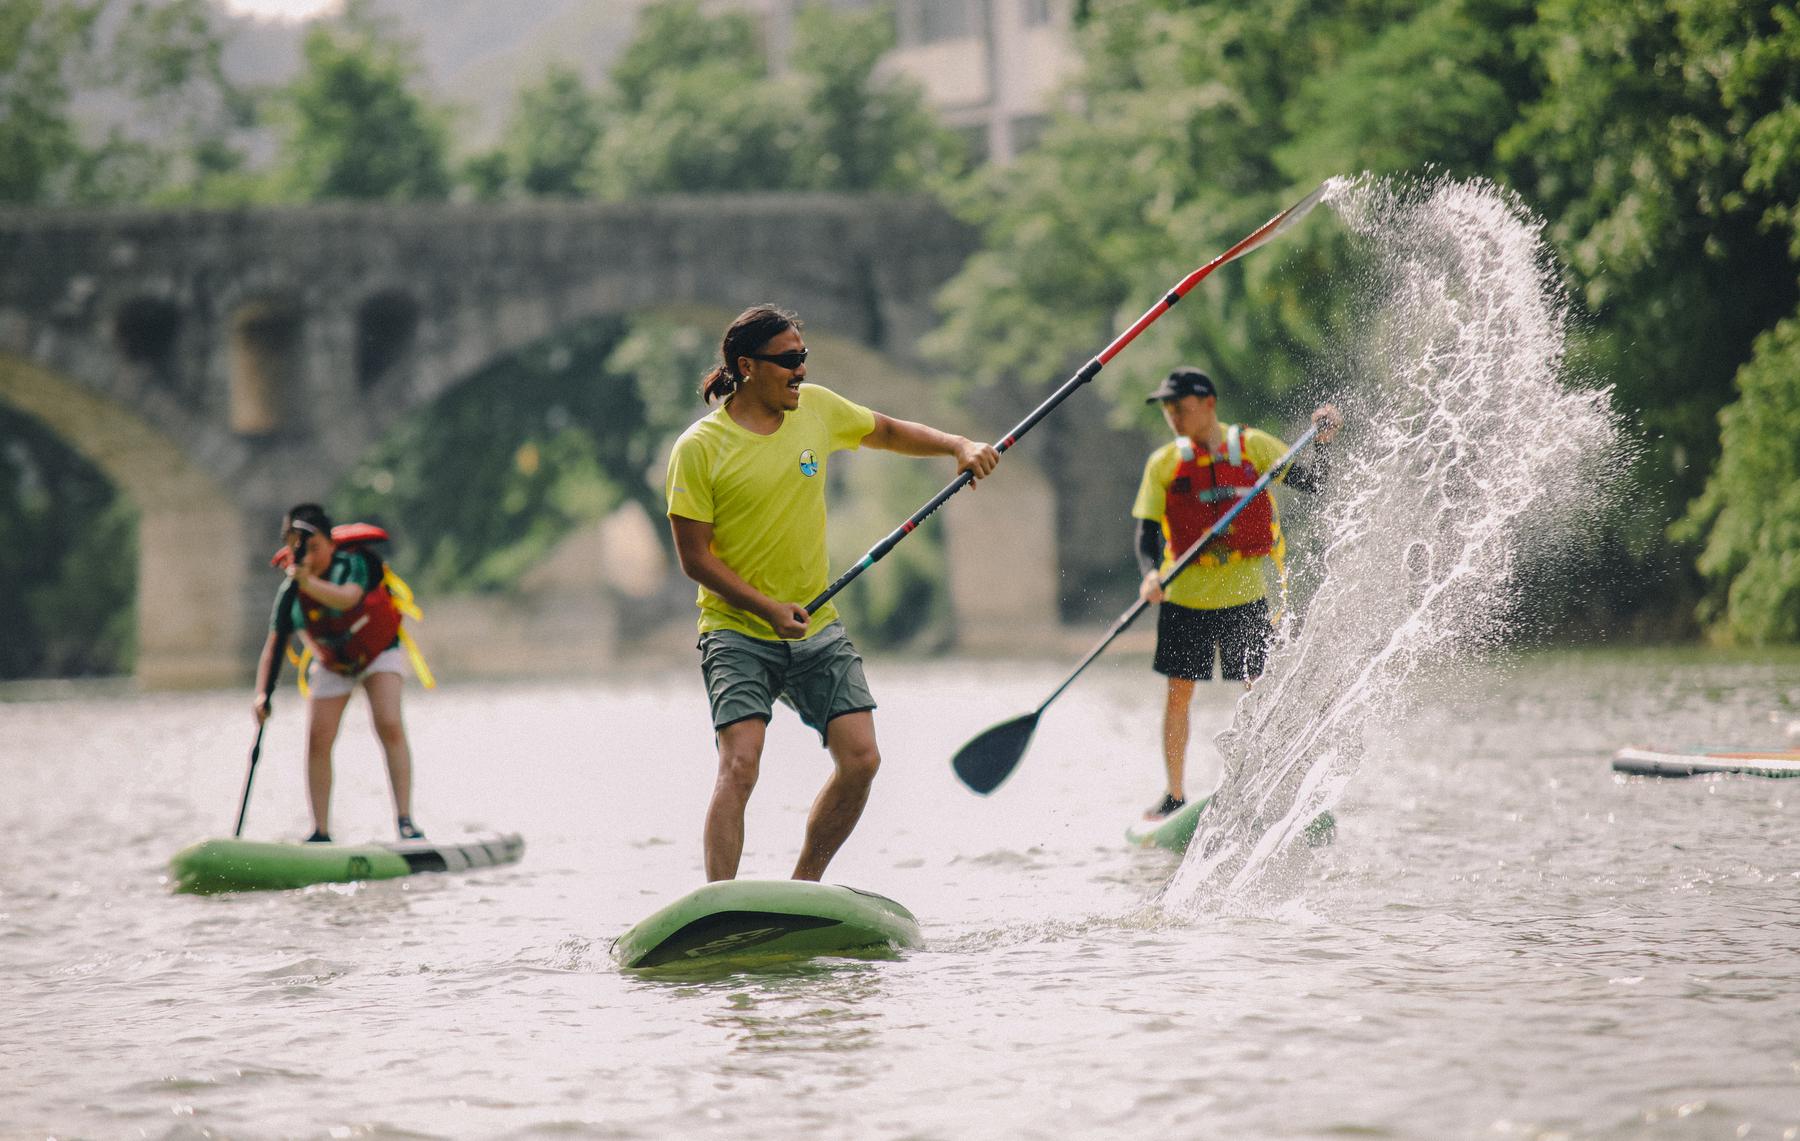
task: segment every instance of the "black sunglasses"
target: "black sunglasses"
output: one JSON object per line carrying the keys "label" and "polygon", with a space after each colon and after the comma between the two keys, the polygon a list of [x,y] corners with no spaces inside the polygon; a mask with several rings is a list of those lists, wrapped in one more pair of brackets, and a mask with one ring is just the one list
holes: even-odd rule
{"label": "black sunglasses", "polygon": [[806,361],[808,354],[808,350],[804,348],[798,350],[775,354],[743,354],[751,359],[772,363],[786,370],[793,371]]}

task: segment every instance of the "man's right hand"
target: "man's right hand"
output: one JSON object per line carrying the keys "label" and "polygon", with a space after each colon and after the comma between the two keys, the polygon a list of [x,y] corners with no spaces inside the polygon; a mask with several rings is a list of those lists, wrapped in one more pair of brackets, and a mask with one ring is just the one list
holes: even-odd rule
{"label": "man's right hand", "polygon": [[1159,573],[1153,571],[1146,575],[1140,585],[1140,598],[1147,603],[1160,603],[1165,599]]}
{"label": "man's right hand", "polygon": [[764,614],[779,639],[792,640],[803,638],[806,634],[810,619],[808,612],[797,604],[776,602]]}
{"label": "man's right hand", "polygon": [[258,693],[253,700],[253,716],[259,725],[267,721],[272,712],[268,696]]}

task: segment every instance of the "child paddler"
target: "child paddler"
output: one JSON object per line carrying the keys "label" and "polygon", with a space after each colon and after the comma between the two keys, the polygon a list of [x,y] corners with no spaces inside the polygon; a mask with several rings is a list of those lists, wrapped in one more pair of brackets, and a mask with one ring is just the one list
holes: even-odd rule
{"label": "child paddler", "polygon": [[[1283,541],[1273,497],[1264,491],[1164,591],[1159,579],[1287,450],[1287,445],[1268,432],[1219,421],[1216,384],[1200,369],[1183,366],[1173,370],[1145,400],[1159,405],[1175,439],[1149,455],[1131,513],[1138,522],[1136,552],[1141,574],[1140,598],[1159,605],[1154,670],[1168,678],[1162,729],[1166,792],[1143,818],[1157,821],[1186,805],[1184,782],[1190,707],[1196,683],[1212,679],[1216,654],[1222,679],[1248,685],[1262,674],[1273,628],[1266,598],[1265,560],[1281,561]],[[1325,469],[1321,453],[1298,457],[1277,480],[1302,490],[1317,491]],[[1342,419],[1337,409],[1327,403],[1311,415],[1322,426],[1314,439],[1315,448],[1330,441]]]}
{"label": "child paddler", "polygon": [[402,718],[403,674],[411,660],[428,686],[429,676],[402,631],[402,608],[410,608],[410,593],[387,571],[380,558],[361,544],[335,541],[331,522],[319,505],[307,503],[291,508],[282,524],[284,549],[274,562],[284,567],[287,579],[278,594],[271,629],[259,661],[253,710],[259,724],[271,714],[265,695],[277,654],[285,652],[288,631],[299,631],[307,650],[301,684],[308,701],[307,784],[314,829],[307,842],[329,842],[329,806],[333,779],[332,752],[346,705],[359,682],[368,696],[374,729],[385,755],[401,839],[424,838],[411,817],[411,753]]}
{"label": "child paddler", "polygon": [[803,608],[829,581],[826,541],[826,470],[831,452],[867,446],[914,456],[949,456],[979,480],[1000,461],[996,449],[917,423],[891,419],[805,380],[807,352],[796,316],[769,305],[740,313],[721,338],[720,361],[703,379],[702,396],[721,403],[678,438],[667,471],[667,510],[680,565],[699,585],[699,647],[718,751],[718,773],[705,823],[704,861],[709,882],[735,878],[743,849],[745,808],[756,781],[774,700],[783,700],[821,737],[835,768],[812,806],[793,878],[817,881],[858,821],[880,762],[872,713],[876,705],[866,682],[862,661],[829,602],[810,614]]}

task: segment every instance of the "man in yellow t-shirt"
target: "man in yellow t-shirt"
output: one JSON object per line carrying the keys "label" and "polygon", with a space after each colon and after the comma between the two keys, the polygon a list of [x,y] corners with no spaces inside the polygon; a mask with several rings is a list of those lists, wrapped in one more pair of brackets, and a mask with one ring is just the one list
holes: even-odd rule
{"label": "man in yellow t-shirt", "polygon": [[[1161,801],[1145,813],[1146,821],[1165,817],[1185,806],[1184,773],[1189,731],[1189,708],[1196,681],[1211,680],[1216,651],[1223,679],[1249,684],[1261,674],[1273,631],[1266,599],[1265,560],[1279,555],[1283,543],[1273,497],[1265,490],[1248,503],[1223,533],[1164,590],[1159,579],[1287,451],[1287,445],[1269,433],[1218,421],[1214,381],[1198,368],[1174,369],[1145,402],[1158,404],[1176,439],[1150,454],[1131,513],[1139,522],[1136,552],[1143,577],[1139,594],[1146,602],[1160,603],[1154,669],[1168,678],[1163,737],[1167,787]],[[1275,478],[1301,490],[1316,491],[1326,474],[1321,452],[1315,451],[1310,464],[1299,458]],[[1321,425],[1314,444],[1327,444],[1342,419],[1332,405],[1323,405],[1312,414]]]}
{"label": "man in yellow t-shirt", "polygon": [[875,705],[858,655],[830,602],[810,615],[803,606],[828,586],[825,480],[830,453],[866,445],[914,456],[948,455],[977,480],[992,472],[1000,457],[995,448],[916,423],[888,418],[805,380],[807,353],[795,315],[771,306],[756,306],[739,315],[723,335],[719,362],[703,380],[702,395],[722,404],[684,431],[671,454],[666,483],[667,511],[681,568],[699,584],[701,666],[712,708],[720,768],[705,823],[704,854],[708,881],[735,878],[743,849],[745,808],[757,779],[772,703],[780,698],[818,733],[833,759],[834,771],[812,806],[793,879],[818,880],[859,819],[879,762],[872,715]]}

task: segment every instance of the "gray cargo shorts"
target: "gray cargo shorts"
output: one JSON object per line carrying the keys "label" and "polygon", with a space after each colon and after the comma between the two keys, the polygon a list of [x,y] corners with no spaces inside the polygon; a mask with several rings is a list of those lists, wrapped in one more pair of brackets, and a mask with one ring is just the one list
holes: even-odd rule
{"label": "gray cargo shorts", "polygon": [[804,723],[818,732],[823,744],[829,721],[845,714],[877,708],[864,674],[862,660],[840,622],[834,622],[810,638],[796,641],[758,639],[730,630],[709,631],[700,636],[701,667],[710,700],[714,730],[752,717],[768,722],[776,698],[793,708]]}

